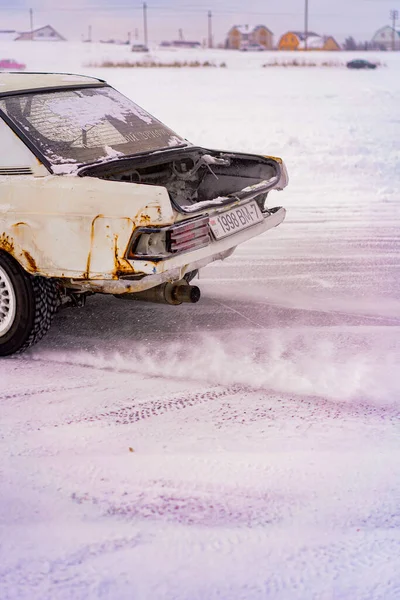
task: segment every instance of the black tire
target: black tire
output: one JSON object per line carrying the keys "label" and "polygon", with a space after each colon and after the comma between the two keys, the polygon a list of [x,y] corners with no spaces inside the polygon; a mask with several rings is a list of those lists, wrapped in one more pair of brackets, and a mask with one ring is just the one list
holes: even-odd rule
{"label": "black tire", "polygon": [[23,352],[33,345],[40,341],[50,328],[52,320],[59,306],[59,293],[57,285],[53,280],[27,274],[13,258],[4,252],[0,252],[0,319],[5,317],[5,311],[12,302],[13,308],[9,325],[1,330],[1,319],[0,323],[0,357]]}

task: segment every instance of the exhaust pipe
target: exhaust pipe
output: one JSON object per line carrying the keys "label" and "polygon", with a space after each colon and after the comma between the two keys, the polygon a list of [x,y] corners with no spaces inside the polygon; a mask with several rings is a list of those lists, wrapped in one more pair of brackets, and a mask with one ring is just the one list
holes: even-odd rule
{"label": "exhaust pipe", "polygon": [[197,303],[200,298],[200,289],[196,286],[188,285],[185,280],[181,280],[173,283],[168,282],[152,288],[140,292],[116,295],[115,297],[127,300],[141,301],[174,305],[179,305],[183,303]]}

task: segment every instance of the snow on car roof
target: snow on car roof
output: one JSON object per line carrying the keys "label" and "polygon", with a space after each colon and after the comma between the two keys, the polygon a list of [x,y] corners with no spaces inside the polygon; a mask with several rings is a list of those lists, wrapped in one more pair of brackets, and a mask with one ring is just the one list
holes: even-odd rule
{"label": "snow on car roof", "polygon": [[61,88],[85,85],[97,85],[105,83],[103,80],[88,76],[63,73],[33,73],[26,72],[10,72],[0,73],[0,94],[40,89],[55,88]]}

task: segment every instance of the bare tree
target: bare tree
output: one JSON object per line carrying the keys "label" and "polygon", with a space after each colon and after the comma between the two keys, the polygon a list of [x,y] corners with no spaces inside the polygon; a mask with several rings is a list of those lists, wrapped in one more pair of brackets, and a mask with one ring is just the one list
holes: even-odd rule
{"label": "bare tree", "polygon": [[346,51],[350,51],[358,49],[357,48],[357,44],[353,37],[351,36],[345,39],[344,48]]}

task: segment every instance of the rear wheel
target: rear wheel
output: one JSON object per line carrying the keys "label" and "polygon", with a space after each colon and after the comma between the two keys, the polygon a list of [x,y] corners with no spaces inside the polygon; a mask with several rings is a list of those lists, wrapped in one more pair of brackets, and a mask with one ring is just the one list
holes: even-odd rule
{"label": "rear wheel", "polygon": [[59,303],[59,296],[56,284],[51,280],[38,276],[34,277],[27,274],[13,258],[6,254],[0,252],[0,356],[5,356],[17,353],[21,353],[40,340],[48,331]]}

